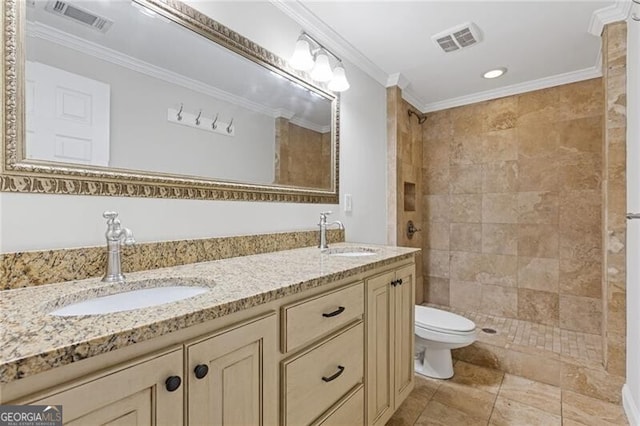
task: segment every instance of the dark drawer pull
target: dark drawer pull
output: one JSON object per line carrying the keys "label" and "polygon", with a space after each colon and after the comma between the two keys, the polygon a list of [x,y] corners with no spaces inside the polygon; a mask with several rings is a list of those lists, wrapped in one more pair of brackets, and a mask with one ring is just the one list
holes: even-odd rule
{"label": "dark drawer pull", "polygon": [[334,374],[332,376],[326,377],[322,377],[322,380],[326,382],[330,382],[334,380],[340,376],[344,371],[345,367],[341,366],[338,366],[338,371]]}
{"label": "dark drawer pull", "polygon": [[399,279],[398,282],[399,285],[402,285],[403,284],[403,280],[401,279]]}
{"label": "dark drawer pull", "polygon": [[336,316],[340,314],[345,311],[345,307],[341,306],[338,309],[332,312],[328,313],[323,313],[322,316],[327,318]]}

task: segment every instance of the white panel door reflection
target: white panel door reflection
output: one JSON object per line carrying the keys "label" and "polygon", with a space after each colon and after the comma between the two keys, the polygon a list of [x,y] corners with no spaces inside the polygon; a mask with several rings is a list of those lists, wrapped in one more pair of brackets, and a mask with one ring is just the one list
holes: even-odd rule
{"label": "white panel door reflection", "polygon": [[104,166],[109,166],[110,85],[56,68],[36,62],[27,61],[26,72],[26,159]]}

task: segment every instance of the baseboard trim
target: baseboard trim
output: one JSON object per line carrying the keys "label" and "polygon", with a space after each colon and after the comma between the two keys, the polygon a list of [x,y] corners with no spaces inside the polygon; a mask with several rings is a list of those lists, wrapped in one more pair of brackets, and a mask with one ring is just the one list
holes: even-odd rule
{"label": "baseboard trim", "polygon": [[633,399],[629,388],[627,384],[625,384],[622,389],[622,397],[623,407],[630,425],[631,426],[640,426],[640,414],[638,410]]}

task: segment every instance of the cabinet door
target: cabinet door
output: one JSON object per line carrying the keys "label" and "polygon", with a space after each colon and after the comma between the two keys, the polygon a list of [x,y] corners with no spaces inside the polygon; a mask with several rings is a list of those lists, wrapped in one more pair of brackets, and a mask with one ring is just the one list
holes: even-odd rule
{"label": "cabinet door", "polygon": [[[274,312],[266,316],[226,329],[205,340],[187,346],[188,424],[195,425],[271,425],[277,423],[277,382],[276,343],[277,320]],[[208,373],[200,379],[195,374],[197,366],[207,366]]]}
{"label": "cabinet door", "polygon": [[391,283],[395,278],[395,272],[389,272],[369,279],[366,284],[367,298],[366,366],[367,390],[366,402],[367,424],[372,425],[384,425],[394,412],[394,384],[393,380],[394,368],[394,358],[395,354],[393,346],[394,318],[393,313],[394,309],[393,290]]}
{"label": "cabinet door", "polygon": [[173,351],[99,377],[86,379],[77,385],[64,386],[68,389],[28,403],[38,405],[63,405],[63,420],[65,425],[183,425],[183,385],[172,391],[168,391],[165,382],[169,376],[182,376],[183,358],[182,348]]}
{"label": "cabinet door", "polygon": [[400,268],[396,273],[396,281],[402,283],[394,287],[394,303],[395,307],[394,312],[395,317],[394,326],[395,370],[394,385],[394,399],[396,409],[403,402],[412,390],[414,386],[414,338],[415,292],[414,265]]}

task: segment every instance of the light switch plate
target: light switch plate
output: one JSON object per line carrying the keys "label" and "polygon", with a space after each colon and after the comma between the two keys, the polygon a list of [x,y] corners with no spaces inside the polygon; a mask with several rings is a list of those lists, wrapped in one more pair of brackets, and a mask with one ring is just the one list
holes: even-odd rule
{"label": "light switch plate", "polygon": [[350,194],[345,194],[344,199],[344,211],[348,213],[352,212],[352,195]]}

